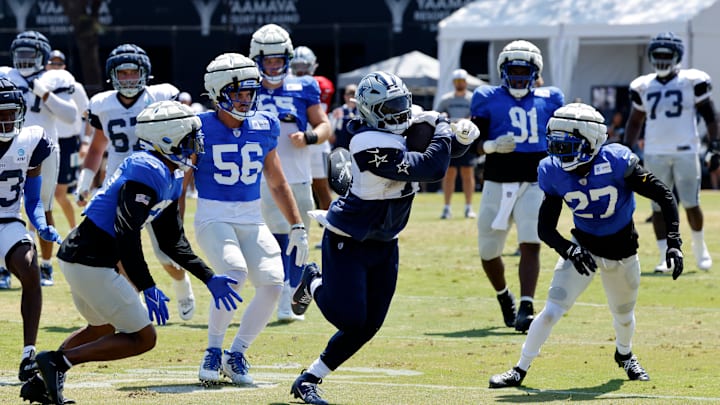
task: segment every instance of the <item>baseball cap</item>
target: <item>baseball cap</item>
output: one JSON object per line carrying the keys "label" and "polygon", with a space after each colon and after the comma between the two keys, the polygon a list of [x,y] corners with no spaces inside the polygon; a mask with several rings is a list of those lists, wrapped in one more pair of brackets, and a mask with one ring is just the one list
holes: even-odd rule
{"label": "baseball cap", "polygon": [[461,79],[462,80],[466,80],[468,75],[467,71],[463,69],[457,69],[453,71],[452,76],[453,80]]}
{"label": "baseball cap", "polygon": [[65,62],[66,60],[64,53],[59,50],[54,50],[50,53],[49,58],[49,59],[58,58]]}

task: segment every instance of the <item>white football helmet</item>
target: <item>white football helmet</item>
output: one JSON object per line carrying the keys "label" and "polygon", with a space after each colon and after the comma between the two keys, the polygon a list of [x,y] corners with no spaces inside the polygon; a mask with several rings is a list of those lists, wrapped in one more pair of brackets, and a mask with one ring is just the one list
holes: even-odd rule
{"label": "white football helmet", "polygon": [[[502,81],[502,85],[507,88],[511,95],[516,98],[521,98],[528,94],[530,90],[534,87],[536,81],[541,75],[543,67],[543,60],[539,48],[529,41],[521,40],[517,40],[511,42],[505,46],[498,56],[497,65],[497,69]],[[527,73],[523,74],[510,71],[519,68],[526,68]]]}
{"label": "white football helmet", "polygon": [[[241,54],[233,53],[226,53],[218,56],[207,66],[203,81],[210,97],[220,108],[239,120],[243,120],[247,117],[254,115],[256,110],[256,99],[257,91],[260,87],[260,75],[255,62]],[[251,91],[251,100],[238,100],[238,93],[242,91]],[[240,109],[236,108],[237,103]]]}
{"label": "white football helmet", "polygon": [[141,140],[140,145],[144,150],[157,151],[176,163],[183,169],[194,168],[191,162],[191,154],[204,154],[204,146],[203,137],[199,130],[202,126],[200,118],[196,116],[190,107],[174,100],[166,100],[153,103],[144,108],[137,117],[137,123],[135,129],[136,136]]}
{"label": "white football helmet", "polygon": [[300,46],[295,48],[293,57],[290,63],[290,65],[292,72],[295,76],[314,75],[315,71],[318,66],[316,57],[313,51],[309,48],[305,46]]}
{"label": "white football helmet", "polygon": [[605,118],[596,109],[589,105],[581,103],[571,103],[559,108],[554,112],[547,125],[547,132],[548,154],[559,161],[564,171],[571,171],[582,165],[591,161],[597,154],[607,139],[607,128],[605,124]]}
{"label": "white football helmet", "polygon": [[10,141],[19,134],[22,128],[26,110],[26,106],[22,91],[18,89],[14,83],[5,78],[0,78],[0,141],[5,142]]}
{"label": "white football helmet", "polygon": [[[256,62],[261,75],[266,80],[270,83],[276,84],[281,82],[287,76],[289,63],[293,56],[293,46],[291,40],[287,31],[278,25],[272,24],[267,24],[258,29],[252,36],[250,47],[249,57]],[[266,57],[277,57],[284,58],[285,63],[279,68],[267,72],[263,65],[263,59]]]}
{"label": "white football helmet", "polygon": [[392,73],[377,71],[367,75],[359,82],[355,96],[358,109],[362,119],[371,127],[401,135],[410,125],[412,96],[401,79]]}

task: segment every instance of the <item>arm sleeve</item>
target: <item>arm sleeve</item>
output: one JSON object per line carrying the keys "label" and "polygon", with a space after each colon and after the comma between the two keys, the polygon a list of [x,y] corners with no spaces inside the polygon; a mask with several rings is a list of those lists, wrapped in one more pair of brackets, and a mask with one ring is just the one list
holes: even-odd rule
{"label": "arm sleeve", "polygon": [[539,237],[549,246],[555,250],[562,257],[567,259],[567,251],[573,243],[566,239],[557,231],[557,227],[562,207],[563,202],[561,197],[545,194],[544,198],[539,211],[538,232]]}
{"label": "arm sleeve", "polygon": [[185,235],[182,221],[179,215],[178,201],[176,200],[166,207],[156,219],[152,221],[151,225],[156,236],[160,249],[179,265],[190,272],[196,277],[205,283],[214,275],[213,271],[205,264],[205,262],[194,253]]}
{"label": "arm sleeve", "polygon": [[26,214],[29,220],[34,227],[39,230],[47,227],[44,207],[40,195],[42,183],[42,176],[39,175],[26,178],[24,186],[24,205]]}
{"label": "arm sleeve", "polygon": [[141,241],[141,229],[150,214],[150,210],[157,202],[156,192],[151,187],[135,181],[127,181],[119,191],[114,227],[121,261],[128,276],[137,289],[142,291],[155,285],[144,257]]}

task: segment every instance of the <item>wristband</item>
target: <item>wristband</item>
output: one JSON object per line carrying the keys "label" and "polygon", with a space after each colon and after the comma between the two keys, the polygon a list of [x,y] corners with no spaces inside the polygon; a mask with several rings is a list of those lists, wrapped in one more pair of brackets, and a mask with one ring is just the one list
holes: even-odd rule
{"label": "wristband", "polygon": [[307,129],[304,133],[305,140],[307,145],[316,144],[318,141],[318,135],[311,129]]}
{"label": "wristband", "polygon": [[291,226],[291,230],[302,229],[303,229],[304,231],[305,227],[303,223],[298,223]]}

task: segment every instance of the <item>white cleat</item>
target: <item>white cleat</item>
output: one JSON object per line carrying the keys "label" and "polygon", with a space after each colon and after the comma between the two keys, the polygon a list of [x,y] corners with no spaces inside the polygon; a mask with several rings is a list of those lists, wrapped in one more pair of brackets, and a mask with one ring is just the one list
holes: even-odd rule
{"label": "white cleat", "polygon": [[173,285],[176,295],[179,317],[183,320],[187,321],[192,319],[195,311],[195,299],[189,277],[188,278],[187,271],[183,280],[173,280]]}
{"label": "white cleat", "polygon": [[305,319],[304,315],[296,315],[292,312],[291,305],[293,290],[287,282],[283,288],[278,304],[277,318],[279,322],[283,322],[287,323],[297,321],[302,321]]}
{"label": "white cleat", "polygon": [[202,384],[215,384],[219,383],[221,379],[220,372],[222,365],[221,358],[222,360],[222,353],[220,348],[208,348],[205,352],[199,371],[199,379]]}
{"label": "white cleat", "polygon": [[183,320],[187,321],[192,319],[195,311],[195,299],[192,295],[188,297],[183,299],[178,299],[178,305],[179,317]]}
{"label": "white cleat", "polygon": [[239,352],[232,352],[225,350],[222,355],[222,367],[220,372],[231,380],[233,384],[242,385],[253,384],[253,379],[248,373],[250,366],[243,354]]}
{"label": "white cleat", "polygon": [[657,273],[667,273],[671,270],[667,267],[666,260],[663,258],[657,266],[655,266],[654,272]]}
{"label": "white cleat", "polygon": [[705,243],[703,241],[702,245],[693,244],[692,248],[694,255],[696,259],[697,265],[700,270],[707,271],[712,267],[712,258],[709,252]]}

